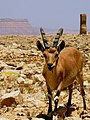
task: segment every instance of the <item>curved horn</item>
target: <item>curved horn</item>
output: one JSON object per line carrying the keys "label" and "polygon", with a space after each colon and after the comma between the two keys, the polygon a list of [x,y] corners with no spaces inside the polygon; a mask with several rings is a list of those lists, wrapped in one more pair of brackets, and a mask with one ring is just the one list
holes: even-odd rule
{"label": "curved horn", "polygon": [[58,43],[59,39],[63,32],[63,28],[62,28],[60,29],[59,29],[56,35],[55,39],[53,43],[53,47],[57,48]]}
{"label": "curved horn", "polygon": [[43,29],[44,28],[40,28],[40,30],[42,37],[45,49],[51,48],[50,47],[46,38],[45,33]]}

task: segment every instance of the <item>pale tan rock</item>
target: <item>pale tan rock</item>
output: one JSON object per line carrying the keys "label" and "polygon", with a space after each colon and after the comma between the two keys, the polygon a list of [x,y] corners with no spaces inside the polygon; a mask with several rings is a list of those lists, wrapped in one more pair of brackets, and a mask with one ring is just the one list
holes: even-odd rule
{"label": "pale tan rock", "polygon": [[19,84],[22,83],[24,84],[25,80],[24,78],[20,77],[19,78],[18,76],[17,81]]}
{"label": "pale tan rock", "polygon": [[46,120],[42,118],[36,118],[32,117],[31,120]]}
{"label": "pale tan rock", "polygon": [[65,120],[83,120],[81,118],[77,117],[65,117]]}
{"label": "pale tan rock", "polygon": [[45,81],[45,80],[42,74],[36,74],[35,73],[34,78],[36,81],[41,81],[39,82]]}
{"label": "pale tan rock", "polygon": [[10,120],[8,118],[0,117],[0,120]]}

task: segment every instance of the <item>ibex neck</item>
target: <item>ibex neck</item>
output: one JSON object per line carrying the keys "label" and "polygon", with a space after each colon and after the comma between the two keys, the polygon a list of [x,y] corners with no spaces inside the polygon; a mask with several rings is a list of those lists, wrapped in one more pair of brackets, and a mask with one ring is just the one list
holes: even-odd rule
{"label": "ibex neck", "polygon": [[50,71],[47,66],[45,66],[43,71],[43,75],[46,80],[47,85],[48,85],[51,90],[55,90],[57,87],[59,83],[59,81],[57,77],[58,77],[56,67],[55,67]]}

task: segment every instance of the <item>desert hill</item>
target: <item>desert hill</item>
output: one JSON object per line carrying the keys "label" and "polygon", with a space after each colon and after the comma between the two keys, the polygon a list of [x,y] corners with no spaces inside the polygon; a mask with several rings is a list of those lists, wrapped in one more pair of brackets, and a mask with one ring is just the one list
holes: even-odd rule
{"label": "desert hill", "polygon": [[38,31],[34,29],[27,19],[17,19],[3,18],[5,19],[0,19],[0,35],[37,35],[38,33]]}

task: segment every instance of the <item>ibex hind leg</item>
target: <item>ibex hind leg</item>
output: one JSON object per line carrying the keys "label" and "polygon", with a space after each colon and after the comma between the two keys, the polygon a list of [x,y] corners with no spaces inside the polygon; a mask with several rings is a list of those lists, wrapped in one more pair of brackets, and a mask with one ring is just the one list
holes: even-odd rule
{"label": "ibex hind leg", "polygon": [[68,87],[69,91],[69,96],[67,105],[70,106],[71,106],[72,93],[72,89],[73,85],[72,84]]}
{"label": "ibex hind leg", "polygon": [[67,117],[69,115],[69,111],[71,104],[72,95],[72,91],[73,85],[72,84],[68,87],[69,91],[69,96],[67,106],[67,110],[65,114]]}
{"label": "ibex hind leg", "polygon": [[79,72],[81,73],[78,73],[77,78],[78,76],[78,81],[80,85],[81,93],[83,99],[83,103],[84,107],[83,105],[85,111],[86,109],[86,105],[85,98],[85,94],[83,82],[83,72]]}

